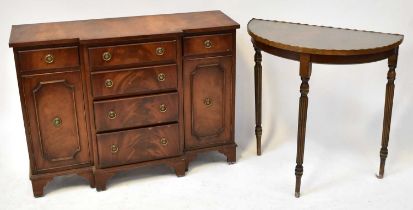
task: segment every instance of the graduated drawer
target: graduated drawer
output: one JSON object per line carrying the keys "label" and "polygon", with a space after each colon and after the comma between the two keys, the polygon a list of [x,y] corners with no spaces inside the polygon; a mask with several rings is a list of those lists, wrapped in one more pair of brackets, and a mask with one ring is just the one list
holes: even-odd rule
{"label": "graduated drawer", "polygon": [[177,65],[166,65],[168,66],[163,66],[140,68],[123,70],[108,72],[96,72],[91,75],[93,93],[94,97],[98,97],[136,93],[146,93],[156,91],[169,90],[173,90],[177,89]]}
{"label": "graduated drawer", "polygon": [[187,56],[204,54],[213,53],[217,53],[228,52],[232,51],[233,42],[232,38],[232,34],[229,33],[227,34],[206,35],[198,36],[185,37],[184,40],[184,55]]}
{"label": "graduated drawer", "polygon": [[79,67],[79,60],[78,47],[62,47],[60,48],[51,48],[31,50],[21,51],[18,52],[20,71],[24,72],[27,71],[39,70],[54,69],[74,67]]}
{"label": "graduated drawer", "polygon": [[116,166],[140,162],[165,158],[180,155],[179,128],[177,124],[173,124],[169,125],[160,126],[109,133],[101,134],[97,134],[97,141],[99,160],[99,166],[103,168],[106,167]]}
{"label": "graduated drawer", "polygon": [[162,94],[138,97],[134,97],[119,99],[109,100],[94,102],[95,120],[96,129],[98,132],[112,130],[136,127],[161,123],[174,122],[178,121],[178,104],[179,100],[178,93],[174,93]]}
{"label": "graduated drawer", "polygon": [[124,65],[139,64],[159,62],[175,62],[176,58],[176,41],[164,41],[160,42],[154,42],[134,44],[112,46],[89,48],[90,65],[93,67],[107,67],[119,65]]}

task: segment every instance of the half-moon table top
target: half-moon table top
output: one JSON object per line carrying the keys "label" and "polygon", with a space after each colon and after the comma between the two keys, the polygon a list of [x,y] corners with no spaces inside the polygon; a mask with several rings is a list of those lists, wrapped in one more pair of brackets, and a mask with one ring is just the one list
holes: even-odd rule
{"label": "half-moon table top", "polygon": [[247,29],[254,42],[259,42],[268,46],[284,50],[300,53],[323,55],[363,55],[383,52],[394,49],[400,45],[403,40],[403,35],[366,31],[319,26],[269,20],[253,19],[248,23]]}

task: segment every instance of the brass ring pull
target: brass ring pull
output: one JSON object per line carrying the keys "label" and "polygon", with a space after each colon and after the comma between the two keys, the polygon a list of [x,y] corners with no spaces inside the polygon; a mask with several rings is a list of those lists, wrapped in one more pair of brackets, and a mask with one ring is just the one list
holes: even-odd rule
{"label": "brass ring pull", "polygon": [[54,127],[56,127],[56,128],[61,126],[62,125],[62,121],[60,117],[55,117],[52,121]]}
{"label": "brass ring pull", "polygon": [[167,106],[165,104],[161,104],[159,108],[160,112],[166,112],[167,110]]}
{"label": "brass ring pull", "polygon": [[167,76],[163,73],[159,73],[157,79],[158,77],[158,81],[163,82],[161,81],[165,81],[166,77]]}
{"label": "brass ring pull", "polygon": [[52,54],[48,54],[44,57],[44,61],[48,64],[50,64],[54,62],[54,56]]}
{"label": "brass ring pull", "polygon": [[105,82],[105,87],[109,88],[113,87],[113,81],[111,79],[107,79]]}
{"label": "brass ring pull", "polygon": [[165,48],[161,47],[157,47],[159,48],[156,48],[156,55],[161,56],[165,54]]}
{"label": "brass ring pull", "polygon": [[109,52],[104,52],[102,55],[102,59],[106,62],[110,61],[112,57],[111,53]]}
{"label": "brass ring pull", "polygon": [[212,41],[210,40],[205,40],[204,43],[204,47],[207,48],[211,48],[212,46]]}
{"label": "brass ring pull", "polygon": [[163,136],[160,140],[160,144],[164,146],[166,146],[168,144],[168,140],[164,137]]}
{"label": "brass ring pull", "polygon": [[110,120],[111,118],[111,120],[116,118],[117,115],[115,111],[111,110],[107,113],[109,114],[107,115]]}
{"label": "brass ring pull", "polygon": [[205,101],[203,101],[206,106],[211,106],[212,104],[212,99],[208,97],[203,100]]}
{"label": "brass ring pull", "polygon": [[117,153],[119,151],[119,147],[117,145],[113,144],[111,146],[111,150],[112,154]]}

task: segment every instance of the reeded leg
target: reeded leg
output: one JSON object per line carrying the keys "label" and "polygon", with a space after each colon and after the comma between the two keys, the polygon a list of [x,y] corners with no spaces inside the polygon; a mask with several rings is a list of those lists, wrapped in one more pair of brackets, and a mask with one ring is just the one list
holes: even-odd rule
{"label": "reeded leg", "polygon": [[391,122],[392,111],[394,92],[394,86],[395,88],[394,82],[396,75],[395,68],[396,70],[397,62],[397,48],[394,55],[390,56],[388,60],[388,64],[389,70],[387,76],[388,81],[386,87],[385,103],[384,114],[383,125],[382,138],[380,154],[380,166],[379,173],[376,178],[382,179],[384,175],[384,171],[385,163],[388,153],[388,149],[387,149],[389,141],[390,128]]}
{"label": "reeded leg", "polygon": [[254,46],[255,52],[254,61],[255,59],[254,73],[255,95],[255,104],[256,124],[255,131],[257,142],[257,155],[261,155],[261,143],[262,129],[261,125],[262,107],[261,100],[262,102],[262,68],[261,63],[262,59],[261,50],[255,47]]}
{"label": "reeded leg", "polygon": [[305,141],[306,123],[307,118],[308,98],[307,96],[309,92],[309,86],[308,82],[310,78],[311,74],[311,63],[309,55],[301,55],[300,60],[300,75],[302,82],[300,86],[300,91],[301,95],[299,101],[299,114],[298,123],[297,146],[297,152],[295,172],[296,178],[295,197],[300,197],[301,178],[303,174],[303,161]]}

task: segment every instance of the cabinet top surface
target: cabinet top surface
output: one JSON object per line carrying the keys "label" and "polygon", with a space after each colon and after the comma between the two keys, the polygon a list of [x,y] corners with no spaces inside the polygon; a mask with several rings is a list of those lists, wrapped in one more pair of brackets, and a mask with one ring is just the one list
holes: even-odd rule
{"label": "cabinet top surface", "polygon": [[327,55],[357,55],[383,52],[395,48],[400,45],[403,40],[403,35],[346,29],[293,23],[277,21],[256,19],[252,19],[248,24],[248,32],[254,41],[262,43],[269,46],[285,50],[301,53]]}
{"label": "cabinet top surface", "polygon": [[200,12],[142,16],[86,20],[59,22],[18,25],[13,25],[12,28],[9,43],[9,47],[21,47],[33,45],[48,44],[60,44],[86,42],[95,40],[138,37],[137,38],[150,36],[154,35],[171,34],[198,32],[218,30],[234,29],[239,28],[239,24],[220,11],[206,11]]}

